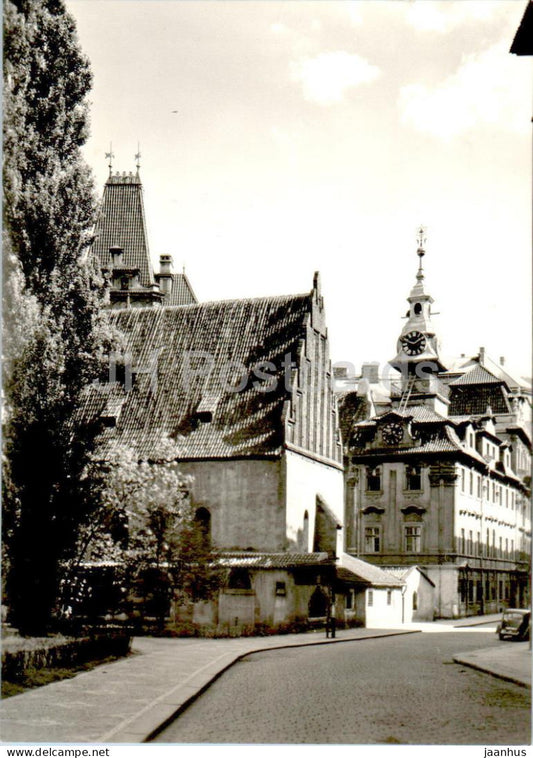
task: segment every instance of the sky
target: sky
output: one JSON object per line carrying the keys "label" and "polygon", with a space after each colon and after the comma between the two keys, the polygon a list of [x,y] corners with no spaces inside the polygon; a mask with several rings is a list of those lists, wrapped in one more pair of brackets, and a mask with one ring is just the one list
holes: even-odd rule
{"label": "sky", "polygon": [[476,354],[481,346],[518,376],[531,375],[531,59],[508,53],[526,5],[526,0],[312,0],[213,0],[66,0],[76,21],[81,45],[91,62],[94,78],[91,100],[91,135],[84,151],[100,194],[109,171],[105,154],[112,142],[113,171],[134,171],[138,143],[151,253],[156,268],[160,253],[172,253],[176,271],[185,270],[200,301],[306,292],[311,290],[314,270],[320,271],[333,362],[361,363],[393,359],[417,268],[417,229],[422,224],[426,229],[425,286],[434,299],[435,323],[444,356]]}

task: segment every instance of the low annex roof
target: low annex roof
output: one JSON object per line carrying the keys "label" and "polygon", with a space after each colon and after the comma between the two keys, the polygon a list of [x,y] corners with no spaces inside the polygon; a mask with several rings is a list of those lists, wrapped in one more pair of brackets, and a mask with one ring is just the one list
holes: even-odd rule
{"label": "low annex roof", "polygon": [[405,584],[402,580],[388,573],[379,567],[357,558],[346,553],[342,553],[338,562],[337,575],[344,581],[362,582],[375,587],[401,587]]}
{"label": "low annex roof", "polygon": [[[177,458],[198,459],[263,456],[278,457],[284,446],[284,405],[291,392],[286,388],[282,369],[284,357],[289,354],[295,363],[299,363],[301,346],[312,305],[312,294],[305,294],[212,302],[176,307],[138,308],[111,311],[111,321],[124,336],[124,353],[131,355],[133,383],[131,389],[112,390],[122,394],[121,403],[114,397],[114,409],[120,410],[114,422],[103,431],[102,441],[110,446],[119,443],[134,447],[142,458],[151,458],[164,437],[176,442]],[[79,419],[80,423],[89,423],[99,416],[107,407],[109,385],[87,388]],[[251,371],[263,361],[270,361],[276,368],[277,383],[268,392]],[[240,392],[229,386],[231,380],[241,380],[246,384]]]}
{"label": "low annex roof", "polygon": [[331,560],[326,552],[304,553],[279,553],[236,551],[224,551],[216,555],[216,560],[219,565],[233,568],[234,567],[256,569],[284,569],[308,566],[317,566],[334,565],[334,561]]}

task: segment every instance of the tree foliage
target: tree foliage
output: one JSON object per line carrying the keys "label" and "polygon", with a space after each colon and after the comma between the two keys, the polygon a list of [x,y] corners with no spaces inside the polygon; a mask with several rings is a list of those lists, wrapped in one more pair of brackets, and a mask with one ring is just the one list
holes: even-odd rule
{"label": "tree foliage", "polygon": [[161,440],[154,461],[139,460],[134,449],[118,444],[104,456],[101,450],[94,453],[83,474],[96,507],[80,532],[76,554],[70,564],[63,605],[79,612],[77,605],[85,601],[79,585],[89,592],[91,587],[86,584],[86,566],[112,564],[122,579],[124,596],[145,605],[149,599],[162,624],[171,601],[207,599],[218,586],[218,574],[212,565],[209,538],[202,523],[198,523],[190,498],[191,478],[181,474],[176,463],[175,445],[170,440]]}
{"label": "tree foliage", "polygon": [[58,591],[59,567],[76,545],[78,527],[90,506],[80,484],[96,429],[86,428],[83,435],[73,435],[72,420],[85,386],[98,376],[101,357],[108,349],[111,337],[102,308],[105,296],[104,282],[87,252],[96,207],[91,175],[79,151],[87,136],[88,114],[87,94],[91,84],[90,66],[79,48],[73,21],[60,0],[6,0],[4,7],[4,157],[3,187],[5,444],[4,449],[4,510],[3,531],[7,573],[7,599],[13,623],[24,633],[43,633],[50,621]]}

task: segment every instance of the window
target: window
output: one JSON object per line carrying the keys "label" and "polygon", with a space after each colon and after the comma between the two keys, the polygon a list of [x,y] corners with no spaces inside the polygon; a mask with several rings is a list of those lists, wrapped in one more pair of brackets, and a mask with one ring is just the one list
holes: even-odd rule
{"label": "window", "polygon": [[128,290],[129,288],[130,281],[128,277],[122,277],[120,280],[120,289],[123,290]]}
{"label": "window", "polygon": [[366,473],[367,483],[367,491],[381,491],[381,467],[367,467]]}
{"label": "window", "polygon": [[241,590],[251,590],[251,582],[249,574],[247,569],[243,568],[235,568],[231,570],[228,582],[228,588],[232,589]]}
{"label": "window", "polygon": [[407,465],[405,470],[406,474],[406,490],[422,490],[421,479],[421,465]]}
{"label": "window", "polygon": [[514,547],[514,539],[511,539],[511,558],[513,559],[515,558]]}
{"label": "window", "polygon": [[413,611],[419,610],[418,609],[418,595],[416,591],[414,591],[413,594],[412,603],[412,607]]}
{"label": "window", "polygon": [[347,594],[346,595],[346,602],[345,606],[347,610],[351,610],[353,607],[353,590],[348,590]]}
{"label": "window", "polygon": [[381,531],[379,526],[373,526],[371,527],[365,527],[365,552],[380,552],[380,531]]}
{"label": "window", "polygon": [[477,534],[477,551],[478,555],[482,556],[482,547],[481,536],[481,532],[478,531]]}
{"label": "window", "polygon": [[211,542],[211,516],[209,510],[203,507],[201,507],[196,510],[194,518],[194,528],[201,547],[205,549],[209,549]]}
{"label": "window", "polygon": [[392,592],[391,590],[387,590],[387,605],[391,605],[392,603]]}
{"label": "window", "polygon": [[469,472],[469,494],[472,495],[473,495],[473,480],[474,482],[473,476],[474,478],[473,472]]}
{"label": "window", "polygon": [[499,538],[499,557],[502,557],[503,552],[502,545],[503,540],[501,536]]}
{"label": "window", "polygon": [[477,477],[477,497],[480,498],[481,496],[481,477],[479,474]]}
{"label": "window", "polygon": [[461,469],[461,491],[464,492],[465,492],[465,471],[462,467]]}
{"label": "window", "polygon": [[368,590],[368,606],[373,606],[373,590]]}
{"label": "window", "polygon": [[284,597],[287,594],[286,589],[286,583],[283,581],[276,581],[275,588],[275,595]]}
{"label": "window", "polygon": [[509,551],[508,538],[505,538],[505,557],[509,557]]}
{"label": "window", "polygon": [[486,531],[486,555],[487,557],[490,556],[490,532],[488,528]]}
{"label": "window", "polygon": [[469,555],[473,554],[473,534],[472,530],[469,530],[469,535],[468,540],[467,551]]}
{"label": "window", "polygon": [[416,525],[412,526],[404,526],[405,544],[405,551],[408,552],[416,553],[420,552],[421,532],[421,527]]}

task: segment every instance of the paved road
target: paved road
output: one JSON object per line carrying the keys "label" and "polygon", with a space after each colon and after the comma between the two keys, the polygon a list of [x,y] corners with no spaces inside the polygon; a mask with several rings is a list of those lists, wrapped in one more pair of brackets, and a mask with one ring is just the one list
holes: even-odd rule
{"label": "paved road", "polygon": [[279,650],[251,655],[234,666],[154,740],[169,743],[287,743],[372,744],[376,743],[522,745],[530,743],[530,691],[451,662],[453,654],[492,645],[506,645],[487,633],[446,632],[438,634],[422,634],[320,647]]}

